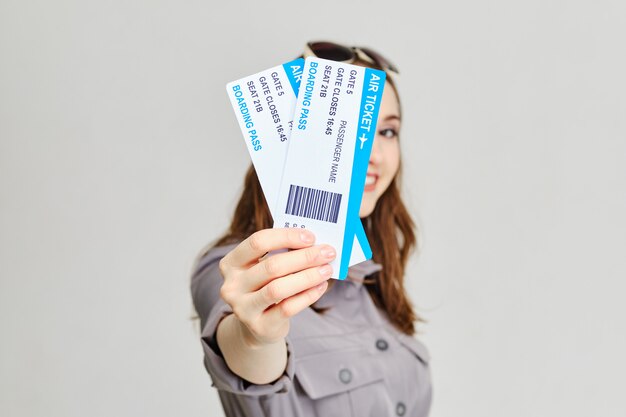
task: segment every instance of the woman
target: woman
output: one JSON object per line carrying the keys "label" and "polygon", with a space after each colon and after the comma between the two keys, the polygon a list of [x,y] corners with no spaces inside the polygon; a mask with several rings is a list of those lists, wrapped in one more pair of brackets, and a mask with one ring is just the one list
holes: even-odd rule
{"label": "woman", "polygon": [[[401,199],[399,188],[400,164],[399,134],[402,116],[398,94],[393,79],[397,70],[380,55],[366,48],[349,48],[327,42],[308,43],[306,54],[381,69],[388,75],[379,113],[376,136],[373,144],[360,213],[373,253],[373,259],[351,267],[346,281],[328,280],[332,271],[329,264],[335,256],[334,248],[316,243],[314,234],[304,229],[272,229],[272,220],[254,170],[251,166],[245,178],[244,189],[228,232],[213,247],[198,258],[191,284],[194,303],[201,320],[204,363],[218,391],[226,416],[424,416],[428,415],[432,396],[428,351],[415,337],[415,321],[422,321],[414,312],[403,285],[406,262],[416,242],[413,223]],[[267,257],[265,253],[283,249],[281,253]]]}

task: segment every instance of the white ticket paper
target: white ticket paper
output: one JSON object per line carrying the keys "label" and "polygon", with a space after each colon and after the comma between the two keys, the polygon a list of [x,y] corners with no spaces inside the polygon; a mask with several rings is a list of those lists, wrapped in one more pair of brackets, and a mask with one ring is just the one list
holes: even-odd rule
{"label": "white ticket paper", "polygon": [[364,231],[358,215],[362,198],[368,164],[385,81],[385,73],[379,70],[311,57],[306,59],[296,106],[293,116],[293,125],[274,217],[274,227],[301,227],[309,229],[317,235],[317,242],[331,244],[337,251],[337,257],[331,264],[333,268],[333,278],[345,279],[351,259],[354,243]]}

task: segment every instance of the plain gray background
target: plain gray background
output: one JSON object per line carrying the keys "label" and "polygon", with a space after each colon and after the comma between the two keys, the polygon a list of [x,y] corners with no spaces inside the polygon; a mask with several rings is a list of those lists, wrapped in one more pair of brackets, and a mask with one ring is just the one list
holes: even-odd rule
{"label": "plain gray background", "polygon": [[421,228],[422,252],[413,258],[406,282],[419,311],[428,321],[420,336],[431,350],[434,381],[433,417],[472,416],[625,416],[624,393],[626,237],[625,8],[623,1],[453,1],[435,2],[353,1],[212,3],[207,1],[0,1],[0,416],[221,416],[221,406],[204,368],[188,287],[190,267],[198,250],[226,229],[249,159],[225,92],[225,83],[298,56],[307,39],[326,39],[375,47],[399,66],[405,117],[402,136],[406,199]]}

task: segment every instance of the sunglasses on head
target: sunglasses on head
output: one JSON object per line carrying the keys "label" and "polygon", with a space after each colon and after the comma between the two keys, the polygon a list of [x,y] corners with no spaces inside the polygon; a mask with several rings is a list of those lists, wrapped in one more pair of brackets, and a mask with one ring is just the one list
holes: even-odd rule
{"label": "sunglasses on head", "polygon": [[319,41],[321,42],[308,42],[305,49],[304,57],[311,56],[315,56],[319,58],[349,63],[354,62],[357,58],[366,62],[372,63],[385,71],[389,70],[394,73],[399,74],[398,68],[388,60],[378,53],[368,48],[362,47],[349,47],[330,42]]}

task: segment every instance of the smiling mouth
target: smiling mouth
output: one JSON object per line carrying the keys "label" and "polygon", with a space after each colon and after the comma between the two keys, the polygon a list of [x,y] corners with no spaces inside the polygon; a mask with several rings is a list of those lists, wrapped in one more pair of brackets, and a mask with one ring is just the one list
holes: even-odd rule
{"label": "smiling mouth", "polygon": [[365,182],[364,192],[367,192],[372,191],[375,189],[378,178],[378,175],[372,174],[367,174]]}

